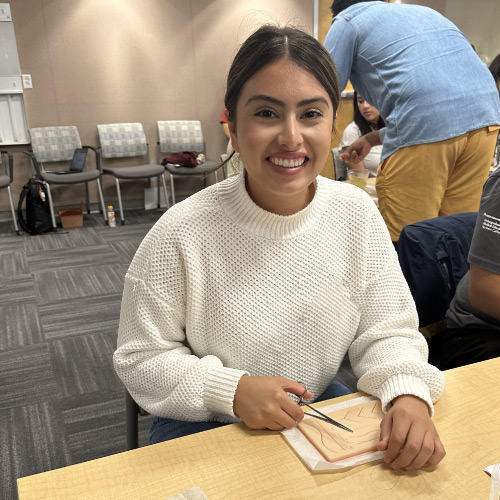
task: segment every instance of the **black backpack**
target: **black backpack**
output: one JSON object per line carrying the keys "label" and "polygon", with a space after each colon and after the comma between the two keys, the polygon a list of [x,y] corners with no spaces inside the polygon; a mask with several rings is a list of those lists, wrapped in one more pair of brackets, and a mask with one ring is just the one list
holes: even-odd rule
{"label": "black backpack", "polygon": [[[18,206],[18,218],[21,228],[25,231],[31,234],[41,234],[53,230],[47,191],[43,182],[36,179],[32,178],[24,185],[20,195]],[[26,198],[26,219],[24,216],[22,206]]]}

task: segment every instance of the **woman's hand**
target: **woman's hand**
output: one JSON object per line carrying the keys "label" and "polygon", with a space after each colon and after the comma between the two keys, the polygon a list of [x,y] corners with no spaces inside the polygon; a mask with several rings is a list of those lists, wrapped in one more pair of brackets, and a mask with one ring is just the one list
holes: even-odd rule
{"label": "woman's hand", "polygon": [[392,404],[392,408],[386,414],[381,423],[381,438],[377,448],[381,451],[386,451],[384,461],[394,469],[414,470],[424,466],[433,466],[439,463],[444,457],[446,453],[443,445],[440,440],[436,429],[429,415],[428,405],[422,400],[412,395],[403,395],[395,399]]}
{"label": "woman's hand", "polygon": [[373,146],[381,144],[379,133],[378,131],[373,131],[358,138],[349,146],[345,148],[340,155],[340,159],[344,161],[356,164],[363,160],[370,151]]}
{"label": "woman's hand", "polygon": [[[244,375],[239,382],[235,394],[233,406],[235,414],[251,429],[260,429],[281,430],[285,428],[290,428],[303,419],[304,415],[302,408],[286,393],[290,393],[300,396],[304,393],[304,385],[283,377],[255,377]],[[309,399],[314,396],[308,391],[305,395],[305,399]]]}

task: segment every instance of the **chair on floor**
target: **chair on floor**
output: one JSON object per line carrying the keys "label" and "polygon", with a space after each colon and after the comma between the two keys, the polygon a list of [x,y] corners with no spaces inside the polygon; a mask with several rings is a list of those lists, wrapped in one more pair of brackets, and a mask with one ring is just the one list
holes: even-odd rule
{"label": "chair on floor", "polygon": [[125,390],[126,406],[126,429],[127,451],[138,448],[139,434],[138,423],[138,419],[139,415],[144,416],[149,414],[139,406],[131,396],[127,389]]}
{"label": "chair on floor", "polygon": [[[158,132],[159,138],[157,150],[157,161],[160,165],[162,159],[161,156],[184,151],[194,151],[199,154],[206,155],[205,144],[200,121],[194,120],[171,120],[167,121],[158,121]],[[167,164],[165,167],[170,174],[171,189],[172,197],[172,204],[175,204],[175,198],[174,177],[179,176],[200,176],[204,178],[217,166],[217,162],[206,161],[196,167],[178,167]],[[214,171],[215,181],[218,182],[218,176],[217,171]]]}
{"label": "chair on floor", "polygon": [[345,181],[348,177],[347,173],[348,169],[347,165],[344,161],[340,159],[340,153],[341,147],[335,147],[337,148],[332,148],[332,152],[334,168],[334,179],[337,180],[341,179]]}
{"label": "chair on floor", "polygon": [[416,304],[421,332],[428,338],[437,332],[445,329],[445,314],[455,293],[457,285],[469,268],[467,258],[477,217],[477,212],[470,212],[424,220],[404,227],[396,247],[400,264],[404,275]]}
{"label": "chair on floor", "polygon": [[18,235],[20,234],[17,222],[13,199],[11,190],[10,185],[13,181],[13,155],[9,152],[1,149],[0,154],[0,167],[4,166],[0,173],[0,189],[6,188],[8,193],[9,201],[15,230]]}
{"label": "chair on floor", "polygon": [[[160,208],[160,179],[161,179],[167,206],[169,208],[167,189],[164,175],[165,171],[163,166],[150,163],[150,153],[143,127],[141,123],[115,123],[97,125],[100,143],[98,150],[98,161],[103,175],[109,175],[115,178],[120,215],[122,226],[124,222],[124,215],[119,180],[132,180],[158,178],[158,208]],[[112,160],[140,157],[145,158],[145,163],[123,166],[115,166],[116,162],[111,166],[104,166],[103,159]]]}
{"label": "chair on floor", "polygon": [[88,183],[93,181],[97,183],[99,197],[101,208],[105,222],[107,221],[107,217],[100,180],[101,174],[99,168],[85,168],[81,171],[68,173],[69,169],[57,171],[45,171],[44,163],[64,162],[68,167],[75,156],[75,150],[93,150],[96,155],[96,147],[82,145],[78,131],[75,126],[56,126],[52,127],[29,128],[32,150],[24,152],[30,156],[33,176],[46,183],[53,228],[56,229],[56,224],[50,185],[64,185],[85,184],[86,192],[86,203],[87,213],[90,213],[90,207]]}

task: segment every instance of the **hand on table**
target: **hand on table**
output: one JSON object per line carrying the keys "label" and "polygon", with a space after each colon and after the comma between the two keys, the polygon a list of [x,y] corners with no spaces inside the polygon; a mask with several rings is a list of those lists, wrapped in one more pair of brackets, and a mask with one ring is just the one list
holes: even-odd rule
{"label": "hand on table", "polygon": [[[301,397],[304,391],[304,385],[283,377],[255,377],[244,375],[239,382],[235,394],[233,406],[235,414],[251,429],[261,429],[280,430],[293,427],[305,417],[302,408],[286,393],[291,393]],[[307,400],[314,396],[309,391],[304,395]]]}
{"label": "hand on table", "polygon": [[422,400],[414,396],[404,395],[397,398],[393,401],[392,406],[381,422],[381,438],[377,448],[381,451],[386,451],[384,461],[394,469],[414,470],[424,466],[433,466],[439,463],[444,457],[446,453],[443,445],[440,440],[436,429],[429,415],[428,405]]}

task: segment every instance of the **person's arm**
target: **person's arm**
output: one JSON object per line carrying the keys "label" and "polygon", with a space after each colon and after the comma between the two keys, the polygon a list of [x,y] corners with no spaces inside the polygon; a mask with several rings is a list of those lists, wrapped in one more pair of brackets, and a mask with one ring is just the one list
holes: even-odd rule
{"label": "person's arm", "polygon": [[186,337],[188,285],[185,258],[182,245],[172,235],[176,228],[175,214],[167,212],[144,239],[130,266],[125,279],[118,334],[118,345],[113,357],[116,372],[138,404],[152,415],[192,421],[206,421],[216,419],[229,422],[237,421],[233,411],[233,398],[239,380],[247,371],[225,367],[217,356],[209,355],[198,357],[191,349]]}
{"label": "person's arm", "polygon": [[352,28],[349,23],[342,18],[336,18],[332,24],[328,32],[324,42],[324,46],[329,52],[335,64],[339,81],[339,87],[342,92],[344,90],[351,75],[351,68],[355,55],[357,33]]}
{"label": "person's arm", "polygon": [[347,163],[349,162],[354,163],[358,163],[363,160],[370,151],[373,146],[381,145],[382,143],[378,129],[360,137],[344,150],[340,156],[340,158]]}
{"label": "person's arm", "polygon": [[418,318],[414,302],[403,275],[395,252],[380,215],[374,206],[364,222],[371,228],[368,233],[366,250],[370,264],[366,272],[368,283],[364,289],[359,291],[358,306],[360,313],[360,321],[356,337],[349,350],[349,357],[355,374],[359,377],[358,389],[380,398],[385,415],[381,425],[379,449],[386,451],[384,459],[394,469],[411,469],[438,463],[444,457],[445,452],[432,421],[433,405],[444,389],[444,375],[435,367],[427,363],[428,349],[425,339],[418,330]]}
{"label": "person's arm", "polygon": [[493,318],[500,320],[500,275],[480,268],[471,264],[469,279],[469,299],[472,306]]}

